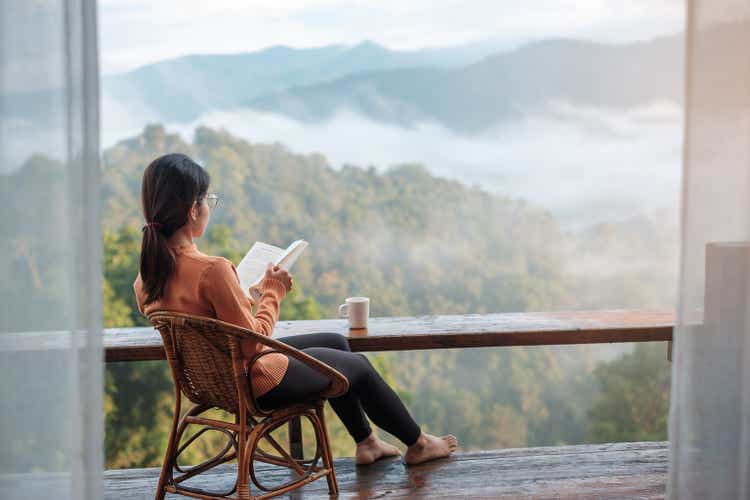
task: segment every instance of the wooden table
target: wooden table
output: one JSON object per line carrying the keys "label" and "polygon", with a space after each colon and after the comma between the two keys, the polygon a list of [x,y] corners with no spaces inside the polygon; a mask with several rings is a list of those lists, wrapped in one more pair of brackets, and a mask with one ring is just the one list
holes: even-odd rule
{"label": "wooden table", "polygon": [[[315,332],[337,332],[347,337],[352,351],[397,351],[433,349],[607,343],[662,341],[671,341],[675,320],[674,311],[624,310],[597,310],[593,311],[574,311],[426,316],[414,317],[383,317],[371,318],[367,330],[349,330],[345,319],[302,320],[277,322],[273,335],[276,338]],[[103,341],[106,362],[127,362],[165,359],[161,338],[158,331],[150,327],[105,329]],[[0,336],[0,351],[29,351],[69,346],[70,336],[54,332],[36,333],[13,333]],[[289,434],[292,456],[301,457],[302,441],[299,419],[290,422]]]}
{"label": "wooden table", "polygon": [[[345,319],[283,321],[276,324],[273,336],[277,338],[315,332],[337,332],[347,336],[352,351],[380,351],[511,346],[523,346],[658,341],[671,341],[675,318],[673,311],[621,310],[598,310],[594,311],[576,311],[490,314],[482,315],[444,315],[413,317],[386,317],[370,318],[367,330],[350,330]],[[106,362],[154,360],[164,359],[161,338],[156,330],[148,328],[110,329],[105,331],[104,343]],[[289,437],[292,456],[302,458],[302,436],[300,420],[296,419],[289,423]]]}
{"label": "wooden table", "polygon": [[[353,351],[395,351],[429,349],[548,345],[662,341],[671,341],[675,318],[674,311],[634,310],[598,310],[594,311],[575,311],[425,316],[413,317],[384,317],[370,318],[368,330],[349,330],[345,319],[281,321],[276,324],[273,336],[277,338],[315,332],[336,332],[346,335]],[[105,358],[107,362],[165,360],[161,339],[157,331],[150,327],[106,329],[104,335]]]}

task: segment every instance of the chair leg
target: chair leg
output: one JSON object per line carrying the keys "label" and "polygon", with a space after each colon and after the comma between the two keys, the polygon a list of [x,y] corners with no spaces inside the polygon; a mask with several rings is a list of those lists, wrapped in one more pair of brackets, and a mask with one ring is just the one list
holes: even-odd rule
{"label": "chair leg", "polygon": [[174,454],[177,446],[175,442],[178,424],[179,423],[181,407],[181,395],[178,389],[175,392],[175,403],[172,426],[171,426],[167,448],[156,490],[155,500],[164,500],[166,493],[165,489],[167,481],[171,476]]}
{"label": "chair leg", "polygon": [[249,470],[248,457],[246,451],[247,447],[253,443],[248,441],[247,422],[247,417],[245,407],[241,406],[236,420],[240,427],[238,434],[237,465],[237,498],[241,500],[250,500],[249,483]]}
{"label": "chair leg", "polygon": [[337,495],[339,491],[333,461],[324,413],[324,406],[322,404],[316,407],[316,413],[321,430],[323,454],[324,465],[329,471],[326,477],[329,488],[329,495]]}

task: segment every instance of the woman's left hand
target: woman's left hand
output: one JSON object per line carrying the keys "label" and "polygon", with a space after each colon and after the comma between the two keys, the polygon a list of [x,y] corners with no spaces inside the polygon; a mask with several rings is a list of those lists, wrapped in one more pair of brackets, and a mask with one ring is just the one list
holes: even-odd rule
{"label": "woman's left hand", "polygon": [[252,304],[255,305],[255,303],[259,301],[262,295],[262,289],[260,285],[260,284],[252,286],[249,287],[249,291],[250,299]]}

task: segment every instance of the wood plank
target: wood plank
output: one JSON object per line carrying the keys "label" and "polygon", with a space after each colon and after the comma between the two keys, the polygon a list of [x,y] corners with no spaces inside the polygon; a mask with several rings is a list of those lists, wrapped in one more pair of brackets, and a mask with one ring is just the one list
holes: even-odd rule
{"label": "wood plank", "polygon": [[[675,318],[673,311],[623,310],[604,310],[600,311],[575,311],[470,315],[446,315],[411,317],[385,317],[371,318],[367,330],[349,330],[344,319],[282,321],[277,323],[274,333],[275,338],[315,332],[336,332],[346,336],[353,351],[379,351],[513,346],[554,345],[623,342],[671,341]],[[104,340],[107,362],[164,359],[159,333],[150,328],[106,329]]]}
{"label": "wood plank", "polygon": [[[516,448],[458,453],[454,457],[408,468],[397,459],[384,459],[370,466],[355,466],[352,459],[336,459],[336,470],[342,498],[508,498],[664,498],[668,463],[668,442],[638,442],[548,447]],[[155,468],[146,469],[114,470],[105,472],[105,499],[149,499],[153,497],[159,470]],[[231,484],[235,469],[230,463],[200,481],[202,485],[216,488]],[[325,481],[318,481],[304,487],[294,498],[328,498]],[[270,482],[288,479],[288,473],[266,465],[259,465],[261,477]]]}
{"label": "wood plank", "polygon": [[[547,345],[658,341],[671,341],[675,320],[674,311],[628,310],[598,310],[594,311],[574,311],[426,316],[412,317],[383,317],[371,318],[367,330],[349,330],[344,319],[303,320],[278,322],[274,332],[276,338],[315,332],[337,332],[347,337],[353,351],[377,351]],[[106,362],[154,360],[164,359],[160,335],[152,327],[105,329],[103,339]],[[70,334],[65,332],[25,332],[0,335],[0,351],[44,350],[70,346]]]}

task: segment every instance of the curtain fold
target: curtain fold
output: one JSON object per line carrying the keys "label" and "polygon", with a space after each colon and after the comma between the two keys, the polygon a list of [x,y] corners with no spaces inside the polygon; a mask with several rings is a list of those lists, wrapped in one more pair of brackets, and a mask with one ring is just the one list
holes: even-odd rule
{"label": "curtain fold", "polygon": [[0,397],[2,401],[0,427],[0,497],[16,499],[33,498],[98,499],[104,496],[101,479],[103,467],[102,243],[100,226],[99,91],[96,2],[92,0],[64,0],[52,1],[4,0],[0,6],[0,193],[3,205],[0,247],[0,303],[3,310],[0,319]]}
{"label": "curtain fold", "polygon": [[750,252],[750,55],[750,2],[726,0],[690,0],[687,5],[686,109],[682,203],[682,242],[677,325],[675,331],[669,428],[670,452],[668,496],[674,498],[750,499],[750,364]]}

